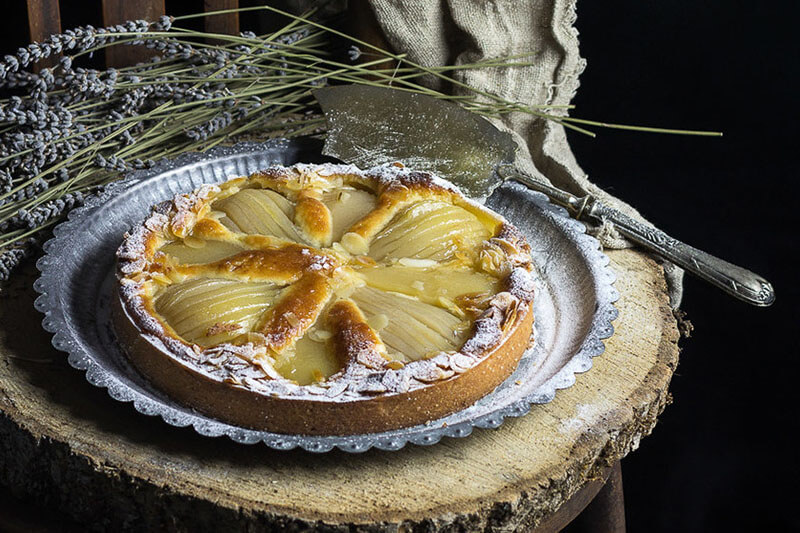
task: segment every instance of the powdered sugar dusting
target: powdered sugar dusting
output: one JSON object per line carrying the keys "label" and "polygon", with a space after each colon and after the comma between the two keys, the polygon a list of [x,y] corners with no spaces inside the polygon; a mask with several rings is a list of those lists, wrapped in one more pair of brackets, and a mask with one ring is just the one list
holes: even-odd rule
{"label": "powdered sugar dusting", "polygon": [[396,183],[405,186],[417,186],[425,188],[433,187],[460,194],[458,188],[451,183],[429,172],[422,172],[411,169],[395,163],[376,166],[364,171],[366,175],[377,180],[380,184],[387,185]]}
{"label": "powdered sugar dusting", "polygon": [[535,283],[532,275],[528,269],[521,267],[515,267],[512,271],[508,278],[507,284],[509,292],[515,297],[524,302],[529,302],[533,301],[535,289]]}

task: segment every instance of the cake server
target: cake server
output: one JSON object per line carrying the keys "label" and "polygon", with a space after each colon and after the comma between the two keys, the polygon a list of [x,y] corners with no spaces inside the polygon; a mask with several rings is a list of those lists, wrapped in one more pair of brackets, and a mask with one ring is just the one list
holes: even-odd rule
{"label": "cake server", "polygon": [[523,173],[513,165],[516,144],[510,134],[501,131],[488,121],[456,104],[422,94],[376,86],[345,85],[316,89],[314,95],[324,111],[328,125],[328,133],[322,153],[363,168],[396,161],[403,162],[406,166],[434,172],[453,182],[467,195],[483,201],[505,180],[513,180],[547,195],[553,202],[562,206],[576,219],[596,223],[611,222],[620,233],[643,248],[668,260],[742,301],[758,306],[770,306],[775,300],[774,290],[768,281],[752,272],[688,245],[651,226],[642,223],[604,204],[591,195],[578,197]]}

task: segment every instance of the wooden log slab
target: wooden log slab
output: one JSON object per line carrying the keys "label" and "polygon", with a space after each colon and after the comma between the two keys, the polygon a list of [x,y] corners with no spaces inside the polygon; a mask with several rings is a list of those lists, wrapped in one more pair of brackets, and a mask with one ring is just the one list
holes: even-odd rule
{"label": "wooden log slab", "polygon": [[60,511],[95,529],[163,530],[223,530],[427,531],[448,530],[526,531],[551,519],[560,506],[583,487],[604,475],[615,461],[638,447],[641,438],[650,433],[669,398],[667,389],[678,360],[678,326],[669,307],[662,269],[647,256],[630,250],[609,251],[621,296],[615,335],[606,342],[607,350],[571,388],[558,392],[553,403],[533,407],[528,416],[508,420],[497,430],[477,430],[467,439],[447,439],[431,447],[408,446],[398,452],[371,451],[357,455],[336,451],[319,455],[301,451],[278,452],[261,445],[246,446],[221,438],[200,437],[192,429],[177,429],[109,398],[104,390],[88,385],[82,373],[67,366],[65,355],[49,347],[50,336],[40,328],[41,315],[33,309],[35,268],[21,272],[0,297],[0,480],[14,496]]}

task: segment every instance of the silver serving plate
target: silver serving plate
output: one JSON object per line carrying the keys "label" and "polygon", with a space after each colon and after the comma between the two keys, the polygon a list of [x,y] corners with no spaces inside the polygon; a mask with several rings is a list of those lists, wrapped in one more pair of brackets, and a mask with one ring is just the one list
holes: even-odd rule
{"label": "silver serving plate", "polygon": [[263,442],[271,448],[287,450],[298,447],[318,453],[337,448],[350,452],[364,452],[372,447],[394,451],[409,443],[430,446],[444,437],[466,437],[476,428],[497,428],[506,417],[526,415],[532,405],[550,402],[557,391],[575,383],[575,374],[590,370],[593,358],[605,350],[602,340],[613,335],[612,323],[618,314],[613,304],[619,293],[612,287],[615,277],[597,240],[586,234],[582,224],[568,217],[564,209],[550,204],[546,196],[511,182],[496,190],[485,203],[515,224],[528,238],[536,271],[537,291],[535,302],[535,345],[526,351],[516,371],[493,392],[469,408],[423,425],[378,433],[343,436],[314,436],[278,434],[239,427],[205,416],[172,400],[154,387],[131,366],[117,344],[110,317],[116,251],[126,230],[145,218],[152,205],[205,184],[219,182],[279,164],[321,161],[319,142],[311,140],[278,140],[265,143],[244,143],[199,154],[192,153],[158,163],[154,168],[130,174],[70,213],[68,219],[54,229],[55,236],[44,245],[45,254],[36,264],[42,274],[33,286],[40,294],[34,306],[45,315],[43,329],[53,333],[52,346],[69,354],[69,364],[85,372],[88,382],[107,389],[111,398],[132,404],[139,413],[161,417],[169,424],[180,427],[191,426],[203,436],[227,436],[239,443]]}

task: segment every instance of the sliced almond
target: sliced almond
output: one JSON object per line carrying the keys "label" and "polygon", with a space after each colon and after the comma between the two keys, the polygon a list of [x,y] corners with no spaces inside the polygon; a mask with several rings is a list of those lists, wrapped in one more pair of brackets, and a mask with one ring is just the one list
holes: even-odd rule
{"label": "sliced almond", "polygon": [[300,324],[300,320],[298,318],[293,312],[289,311],[290,312],[285,313],[284,317],[287,321],[293,328],[298,326]]}
{"label": "sliced almond", "polygon": [[387,362],[385,366],[393,370],[398,370],[404,367],[405,365],[406,364],[399,360],[392,360],[388,362]]}
{"label": "sliced almond", "polygon": [[408,267],[419,268],[429,268],[437,266],[439,262],[429,259],[420,259],[404,257],[397,260],[400,264]]}
{"label": "sliced almond", "polygon": [[152,272],[150,275],[151,279],[161,285],[168,285],[172,282],[171,279],[164,274],[160,272]]}
{"label": "sliced almond", "polygon": [[369,249],[369,246],[366,240],[359,234],[353,232],[349,232],[344,234],[341,240],[341,244],[348,253],[355,255],[366,255]]}
{"label": "sliced almond", "polygon": [[316,342],[324,342],[332,337],[334,335],[329,331],[320,329],[316,329],[308,332],[308,337],[312,340]]}
{"label": "sliced almond", "polygon": [[375,260],[368,256],[364,255],[358,255],[360,256],[356,256],[355,261],[360,264],[366,266],[374,266],[377,264]]}

